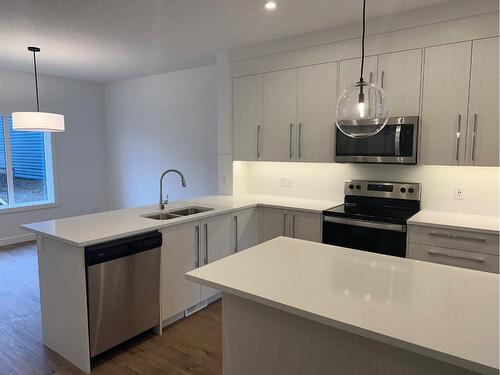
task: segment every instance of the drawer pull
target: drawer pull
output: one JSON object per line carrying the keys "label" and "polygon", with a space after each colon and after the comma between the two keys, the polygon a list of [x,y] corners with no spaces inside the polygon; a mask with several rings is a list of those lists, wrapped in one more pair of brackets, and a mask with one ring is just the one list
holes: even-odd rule
{"label": "drawer pull", "polygon": [[482,263],[486,262],[484,258],[476,257],[470,257],[462,255],[456,255],[443,252],[441,252],[433,250],[428,250],[428,254],[430,255],[437,256],[442,256],[451,258],[455,259],[459,259],[473,261],[481,263]]}
{"label": "drawer pull", "polygon": [[459,239],[473,241],[485,242],[486,240],[485,238],[477,237],[471,237],[455,235],[443,233],[435,232],[429,232],[429,234],[433,236],[449,238],[454,239]]}

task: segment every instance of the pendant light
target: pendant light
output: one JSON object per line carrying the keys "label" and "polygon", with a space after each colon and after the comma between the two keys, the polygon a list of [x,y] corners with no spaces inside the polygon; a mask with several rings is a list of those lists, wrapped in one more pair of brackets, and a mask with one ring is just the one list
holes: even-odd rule
{"label": "pendant light", "polygon": [[346,135],[353,138],[366,138],[375,135],[383,129],[387,122],[390,112],[390,102],[383,90],[370,82],[366,82],[363,78],[363,74],[365,55],[365,46],[366,0],[363,0],[362,32],[361,45],[362,53],[360,79],[352,85],[346,88],[338,100],[336,110],[337,119],[336,124],[340,131]]}
{"label": "pendant light", "polygon": [[17,131],[55,132],[63,132],[65,129],[64,116],[60,114],[43,112],[40,112],[37,71],[36,58],[36,53],[41,51],[39,47],[28,47],[28,51],[33,52],[34,71],[36,100],[36,112],[16,112],[12,113],[12,121],[13,129]]}

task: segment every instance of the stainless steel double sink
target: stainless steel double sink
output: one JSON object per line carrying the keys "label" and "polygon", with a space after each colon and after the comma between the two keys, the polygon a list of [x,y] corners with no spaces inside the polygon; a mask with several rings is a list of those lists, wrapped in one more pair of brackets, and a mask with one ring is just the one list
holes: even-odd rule
{"label": "stainless steel double sink", "polygon": [[198,206],[193,206],[191,207],[187,207],[169,211],[162,212],[158,212],[153,214],[148,215],[144,215],[143,217],[157,220],[168,220],[191,215],[209,211],[213,210],[213,208],[202,207]]}

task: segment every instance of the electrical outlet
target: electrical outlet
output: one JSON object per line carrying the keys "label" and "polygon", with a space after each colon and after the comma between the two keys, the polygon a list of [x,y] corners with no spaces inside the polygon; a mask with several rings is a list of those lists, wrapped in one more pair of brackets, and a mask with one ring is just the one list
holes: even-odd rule
{"label": "electrical outlet", "polygon": [[464,198],[464,186],[456,186],[455,191],[455,199],[458,200],[463,200]]}
{"label": "electrical outlet", "polygon": [[280,187],[286,187],[287,185],[287,178],[285,177],[281,177],[280,180]]}
{"label": "electrical outlet", "polygon": [[287,180],[287,187],[290,188],[293,186],[293,179],[290,177],[288,177]]}

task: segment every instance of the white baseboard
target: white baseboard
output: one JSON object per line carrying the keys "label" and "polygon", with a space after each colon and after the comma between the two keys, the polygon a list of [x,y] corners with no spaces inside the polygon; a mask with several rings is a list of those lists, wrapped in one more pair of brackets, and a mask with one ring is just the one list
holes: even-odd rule
{"label": "white baseboard", "polygon": [[36,235],[32,233],[28,234],[27,234],[16,236],[1,238],[0,239],[0,247],[2,247],[24,242],[32,241],[36,240]]}

